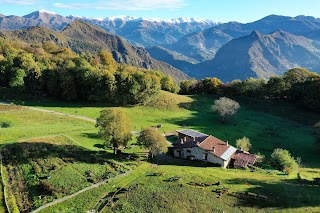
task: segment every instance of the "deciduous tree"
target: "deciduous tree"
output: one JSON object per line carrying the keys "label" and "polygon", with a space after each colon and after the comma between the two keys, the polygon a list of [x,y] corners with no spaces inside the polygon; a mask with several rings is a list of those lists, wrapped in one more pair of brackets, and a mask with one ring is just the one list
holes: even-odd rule
{"label": "deciduous tree", "polygon": [[165,138],[159,130],[155,128],[150,128],[142,131],[141,134],[138,138],[138,144],[143,146],[149,149],[153,156],[163,152],[167,152],[168,148],[167,147],[167,142]]}
{"label": "deciduous tree", "polygon": [[288,150],[278,148],[276,149],[275,149],[271,155],[272,161],[272,162],[277,169],[279,169],[287,174],[289,174],[293,172],[298,170],[299,167],[296,161],[291,155]]}
{"label": "deciduous tree", "polygon": [[241,138],[236,140],[236,144],[237,148],[242,149],[244,151],[248,151],[250,150],[252,146],[250,142],[249,138],[245,137]]}
{"label": "deciduous tree", "polygon": [[96,121],[96,125],[99,129],[99,134],[100,136],[104,141],[105,146],[112,146],[114,150],[114,154],[118,153],[117,152],[117,149],[121,146],[126,146],[128,142],[129,141],[130,141],[132,137],[131,130],[131,123],[129,119],[125,113],[119,108],[111,108],[113,109],[108,109],[100,111],[100,116],[98,117]]}
{"label": "deciduous tree", "polygon": [[234,115],[238,110],[240,108],[240,104],[237,102],[231,99],[224,97],[223,97],[219,99],[214,101],[214,105],[212,107],[213,111],[217,112],[222,118],[223,122],[224,122],[226,117]]}

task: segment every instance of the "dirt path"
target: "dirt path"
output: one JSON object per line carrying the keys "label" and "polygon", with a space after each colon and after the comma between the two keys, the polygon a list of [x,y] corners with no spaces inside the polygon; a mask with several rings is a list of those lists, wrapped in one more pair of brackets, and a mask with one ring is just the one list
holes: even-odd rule
{"label": "dirt path", "polygon": [[26,108],[37,111],[48,113],[59,115],[67,116],[75,118],[80,119],[94,123],[96,123],[96,121],[97,120],[93,119],[87,117],[74,115],[72,114],[62,113],[50,110],[43,109],[32,107],[26,107]]}
{"label": "dirt path", "polygon": [[[33,211],[31,211],[35,213],[40,211],[44,209],[59,203],[65,201],[82,193],[86,191],[100,186],[108,182],[109,181],[123,177],[127,175],[133,171],[130,171],[123,174],[117,176],[113,178],[99,182],[91,186],[85,188],[71,195],[66,196],[62,198],[58,199],[46,204]],[[46,113],[51,113],[51,114],[67,116],[74,118],[81,119],[92,123],[96,123],[96,120],[87,117],[74,115],[72,114],[62,113],[50,110],[42,109],[34,107],[24,106],[22,106],[28,109]],[[11,105],[10,103],[2,102],[0,102],[0,105]],[[133,131],[130,133],[139,135],[140,133],[141,132]]]}
{"label": "dirt path", "polygon": [[57,204],[61,202],[65,201],[82,193],[89,190],[100,186],[110,181],[126,176],[132,172],[132,170],[131,170],[127,172],[119,175],[115,177],[111,178],[110,179],[99,182],[91,186],[85,188],[75,193],[53,201],[44,205],[33,211],[31,212],[34,213],[38,212],[49,207]]}
{"label": "dirt path", "polygon": [[[24,106],[22,106],[28,109],[42,112],[49,113],[57,115],[60,115],[67,116],[80,119],[94,123],[96,123],[96,121],[97,120],[93,119],[87,117],[81,116],[70,114],[58,112],[52,110],[48,110],[34,107]],[[12,104],[4,102],[0,102],[0,105],[12,105]]]}

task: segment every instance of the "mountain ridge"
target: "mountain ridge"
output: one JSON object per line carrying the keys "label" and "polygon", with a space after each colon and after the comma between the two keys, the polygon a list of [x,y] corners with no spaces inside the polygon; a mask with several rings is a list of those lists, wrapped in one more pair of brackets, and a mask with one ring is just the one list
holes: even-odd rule
{"label": "mountain ridge", "polygon": [[[308,32],[320,30],[320,19],[312,17],[303,16],[289,17],[291,16],[270,15],[253,22],[243,24],[243,23],[233,21],[215,26],[202,31],[186,35],[176,42],[166,46],[169,49],[195,59],[201,62],[212,59],[221,47],[233,39],[244,36],[249,35],[252,31],[256,30],[264,34],[267,34],[278,30],[282,30],[297,35],[304,35]],[[213,40],[214,37],[214,44]]]}
{"label": "mountain ridge", "polygon": [[104,31],[104,30],[98,27],[82,21],[75,21],[65,27],[61,32],[54,31],[43,27],[33,27],[25,29],[13,31],[0,31],[0,36],[6,39],[10,39],[22,41],[31,44],[42,44],[49,41],[54,43],[62,47],[66,47],[70,48],[77,53],[82,53],[88,51],[96,54],[102,50],[106,50],[112,54],[114,59],[119,63],[126,64],[147,69],[156,69],[172,76],[177,81],[188,79],[188,76],[179,70],[164,62],[157,61],[150,56],[143,48],[134,46],[128,43],[121,37]]}
{"label": "mountain ridge", "polygon": [[55,13],[42,10],[38,10],[24,16],[15,16],[15,19],[11,16],[3,16],[0,19],[0,30],[15,30],[27,28],[33,26],[41,26],[55,30],[61,31],[67,25],[76,20],[81,20],[97,26],[107,31],[121,36],[131,42],[132,44],[140,46],[149,46],[161,44],[169,44],[174,42],[183,36],[193,32],[200,31],[213,26],[220,24],[219,22],[211,20],[207,20],[196,18],[184,18],[168,19],[146,18],[141,17],[137,18],[128,16],[128,17],[121,19],[121,17],[99,18],[90,18],[79,16],[62,16]]}
{"label": "mountain ridge", "polygon": [[250,77],[261,78],[268,78],[275,75],[281,75],[287,70],[294,67],[304,67],[313,71],[319,69],[320,54],[319,43],[301,36],[296,35],[280,30],[264,35],[258,31],[252,31],[249,35],[237,38],[232,40],[223,46],[217,53],[214,59],[198,64],[196,69],[198,73],[201,70],[208,70],[207,67],[212,67],[211,71],[207,71],[206,73],[202,73],[202,77],[215,76],[226,82],[236,79],[243,80]]}

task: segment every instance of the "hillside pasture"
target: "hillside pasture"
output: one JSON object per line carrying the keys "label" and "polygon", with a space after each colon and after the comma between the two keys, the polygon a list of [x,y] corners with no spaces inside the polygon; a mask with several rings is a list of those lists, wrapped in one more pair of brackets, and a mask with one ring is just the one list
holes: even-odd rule
{"label": "hillside pasture", "polygon": [[95,183],[108,179],[132,169],[137,163],[124,162],[122,163],[111,158],[115,156],[103,151],[102,152],[89,150],[79,146],[64,136],[57,136],[53,137],[39,138],[27,140],[23,140],[18,143],[8,144],[2,147],[3,164],[5,171],[5,177],[8,193],[13,200],[10,206],[14,207],[14,202],[21,212],[27,212],[53,200],[76,192]]}
{"label": "hillside pasture", "polygon": [[[181,161],[180,164],[185,166],[167,165],[165,161],[158,165],[152,164],[144,164],[136,169],[128,176],[110,182],[96,189],[88,191],[69,200],[58,204],[41,212],[57,212],[61,211],[72,212],[83,212],[94,209],[101,212],[195,212],[238,212],[319,212],[320,197],[318,195],[319,186],[300,184],[296,179],[289,179],[285,176],[269,175],[257,172],[251,172],[240,170],[228,170],[220,168],[216,168],[205,164],[198,164]],[[260,198],[255,199],[248,196],[247,192],[265,196],[267,200]],[[218,189],[228,189],[227,193],[220,196],[216,191]],[[245,196],[238,196],[237,192],[244,192]]]}
{"label": "hillside pasture", "polygon": [[51,135],[65,135],[71,138],[71,139],[75,138],[74,142],[78,143],[78,144],[87,148],[96,149],[95,144],[100,144],[103,142],[97,137],[92,138],[88,136],[97,134],[97,130],[92,122],[88,122],[83,120],[62,115],[57,115],[50,113],[41,112],[14,105],[0,105],[0,123],[9,123],[10,125],[5,128],[0,128],[0,144],[13,143],[17,142],[19,140],[37,137],[41,137]]}
{"label": "hillside pasture", "polygon": [[[279,101],[265,101],[241,97],[235,97],[242,107],[235,116],[222,123],[218,115],[211,111],[211,106],[218,97],[209,95],[181,96],[170,94],[171,99],[177,97],[174,101],[162,101],[174,107],[154,103],[149,106],[129,106],[121,107],[127,114],[134,125],[133,130],[138,131],[157,124],[163,124],[161,131],[168,133],[178,129],[192,129],[213,135],[234,145],[236,140],[245,136],[249,138],[253,146],[251,151],[255,153],[259,152],[269,157],[273,149],[278,147],[288,149],[294,157],[302,157],[300,173],[302,181],[297,180],[295,175],[288,176],[274,170],[258,170],[254,172],[235,170],[227,170],[179,160],[154,164],[144,164],[136,169],[130,175],[113,181],[98,188],[90,190],[42,211],[43,212],[83,212],[97,207],[98,199],[106,199],[108,194],[116,192],[119,187],[128,188],[138,183],[139,187],[125,198],[121,194],[115,203],[109,206],[102,207],[102,212],[145,212],[151,210],[157,212],[189,212],[195,209],[204,212],[289,212],[319,212],[320,198],[318,194],[319,186],[312,185],[312,179],[319,177],[320,172],[319,145],[314,142],[316,138],[314,124],[320,120],[319,115],[311,112],[305,111],[293,105]],[[0,109],[1,116],[0,121],[11,124],[5,128],[0,128],[0,141],[11,145],[18,141],[22,144],[38,143],[37,147],[42,147],[44,143],[63,151],[68,144],[76,144],[89,149],[88,153],[99,153],[102,143],[97,134],[97,130],[92,123],[66,116],[33,111],[28,109],[16,106],[6,107]],[[54,196],[58,197],[79,190],[73,183],[78,181],[82,188],[96,180],[85,179],[83,173],[90,170],[98,181],[104,171],[100,165],[93,164],[89,161],[77,160],[76,166],[70,161],[59,156],[53,156],[49,163],[63,165],[58,174],[51,173],[49,181],[57,180],[50,185],[62,191]],[[27,106],[32,106],[59,112],[89,117],[93,119],[97,118],[101,110],[110,107],[118,107],[102,103],[75,103],[50,100],[42,102],[23,102]],[[268,197],[267,201],[251,199],[247,197],[239,198],[231,193],[218,198],[216,193],[211,191],[219,186],[195,186],[189,183],[216,183],[220,181],[221,187],[229,188],[231,192],[244,191],[264,195]],[[46,165],[44,161],[37,161],[22,167],[21,171],[33,171],[33,165],[42,163]],[[40,201],[34,202],[36,207],[53,199],[46,195]],[[134,138],[127,152],[136,152],[140,150],[134,144],[136,139]],[[64,141],[63,144],[50,144],[50,141]],[[32,188],[28,188],[27,192],[31,194],[35,192]],[[26,127],[31,134],[22,134]],[[47,173],[44,169],[41,177],[47,177]],[[177,181],[170,181],[175,177],[179,177]],[[48,140],[48,135],[56,135]],[[68,177],[67,181],[58,178]],[[32,139],[26,139],[32,137],[41,137]],[[156,102],[163,100],[159,98]]]}
{"label": "hillside pasture", "polygon": [[[228,140],[230,144],[235,145],[236,140],[245,136],[249,138],[252,144],[252,148],[251,152],[264,154],[268,159],[274,148],[281,148],[288,149],[293,156],[302,158],[302,165],[315,168],[320,167],[320,160],[318,156],[320,149],[317,147],[315,133],[316,129],[312,126],[320,120],[320,115],[300,108],[294,105],[275,100],[274,101],[251,99],[253,98],[237,97],[232,98],[239,102],[241,107],[237,114],[223,123],[218,115],[211,110],[211,106],[218,97],[216,96],[205,95],[183,96],[171,94],[171,98],[176,97],[175,102],[170,104],[177,106],[168,108],[162,107],[160,108],[148,106],[129,106],[121,107],[127,114],[132,122],[134,130],[138,131],[160,123],[164,126],[160,130],[164,132],[171,132],[177,129],[183,129],[187,128],[195,130],[218,137],[223,140]],[[101,110],[110,107],[116,107],[100,103],[96,104],[86,104],[76,103],[72,104],[64,102],[50,101],[37,103],[27,102],[24,105],[35,106],[40,108],[89,117],[94,119],[98,117]],[[161,104],[152,104],[155,106],[161,106]]]}

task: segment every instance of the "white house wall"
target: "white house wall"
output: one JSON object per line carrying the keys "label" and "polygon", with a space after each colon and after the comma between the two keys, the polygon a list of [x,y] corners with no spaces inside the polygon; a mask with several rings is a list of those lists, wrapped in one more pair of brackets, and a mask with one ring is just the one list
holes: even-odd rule
{"label": "white house wall", "polygon": [[174,157],[180,157],[186,159],[186,158],[190,158],[190,156],[194,156],[194,160],[198,160],[205,161],[205,154],[207,154],[207,159],[206,161],[211,163],[221,165],[221,166],[226,168],[230,160],[226,161],[225,161],[222,159],[217,157],[211,153],[204,150],[198,147],[194,147],[190,148],[185,148],[181,150],[181,157],[178,150],[174,150]]}
{"label": "white house wall", "polygon": [[224,159],[219,158],[214,155],[210,153],[208,153],[208,157],[207,161],[211,163],[218,164],[225,168],[226,168],[225,163],[227,161],[222,160]]}

